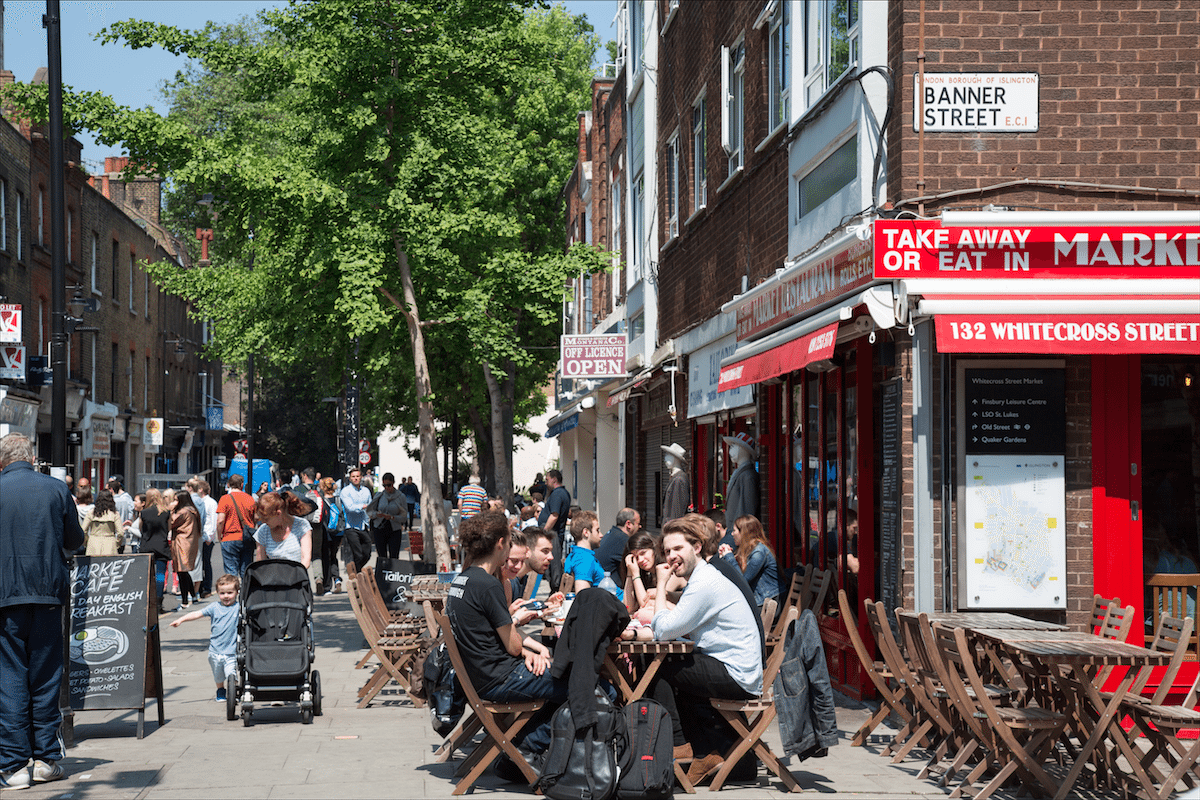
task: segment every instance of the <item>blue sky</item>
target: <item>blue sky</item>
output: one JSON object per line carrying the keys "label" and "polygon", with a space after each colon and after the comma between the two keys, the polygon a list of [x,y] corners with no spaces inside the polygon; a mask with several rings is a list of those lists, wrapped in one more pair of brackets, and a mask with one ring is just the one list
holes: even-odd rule
{"label": "blue sky", "polygon": [[[227,24],[265,7],[281,6],[286,3],[261,0],[170,0],[115,0],[111,2],[62,0],[63,83],[80,90],[105,91],[121,104],[137,107],[151,106],[162,113],[165,109],[158,87],[184,65],[186,60],[157,49],[135,51],[116,45],[101,45],[92,36],[115,21],[134,18],[166,23],[189,29],[202,27],[208,20]],[[4,0],[4,68],[13,72],[18,81],[29,81],[38,68],[47,64],[46,40],[42,20],[46,7],[44,0]],[[572,0],[563,3],[573,14],[585,13],[603,42],[615,38],[616,0]],[[84,145],[83,158],[88,169],[101,170],[104,157],[121,154],[112,149],[98,146],[85,132],[77,136]]]}

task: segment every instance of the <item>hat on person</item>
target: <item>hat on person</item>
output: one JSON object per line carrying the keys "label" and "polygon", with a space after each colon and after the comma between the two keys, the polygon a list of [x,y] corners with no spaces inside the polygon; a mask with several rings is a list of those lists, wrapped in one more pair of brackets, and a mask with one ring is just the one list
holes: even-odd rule
{"label": "hat on person", "polygon": [[660,445],[660,447],[664,452],[672,455],[681,460],[686,459],[686,452],[682,445],[678,443],[673,443],[669,445]]}
{"label": "hat on person", "polygon": [[110,476],[107,483],[111,486],[111,485],[115,484],[123,486],[124,482],[123,476],[118,474]]}
{"label": "hat on person", "polygon": [[757,448],[751,435],[745,432],[741,432],[733,436],[722,436],[724,441],[729,447],[737,446],[745,448],[753,458],[757,458]]}

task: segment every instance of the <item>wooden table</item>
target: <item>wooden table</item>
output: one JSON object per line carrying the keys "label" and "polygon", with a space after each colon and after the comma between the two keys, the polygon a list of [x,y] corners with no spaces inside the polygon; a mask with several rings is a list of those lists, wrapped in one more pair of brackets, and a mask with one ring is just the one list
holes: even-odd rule
{"label": "wooden table", "polygon": [[[938,622],[945,626],[956,627],[972,630],[977,628],[1039,631],[1069,631],[1068,626],[1061,624],[1030,619],[1006,612],[968,611],[942,612],[927,613],[926,616],[930,622]],[[900,616],[920,616],[918,611],[901,611]]]}
{"label": "wooden table", "polygon": [[[623,699],[626,704],[641,700],[665,658],[669,655],[679,655],[691,653],[694,649],[694,643],[689,640],[656,641],[620,640],[613,642],[608,648],[603,666],[606,672],[621,693]],[[641,675],[631,674],[630,677],[636,679],[636,685],[632,685],[616,662],[621,655],[629,656],[632,663],[633,656],[650,656]]]}
{"label": "wooden table", "polygon": [[[1118,711],[1140,667],[1167,664],[1170,654],[1083,633],[1049,631],[1041,633],[1017,630],[978,628],[971,632],[1001,646],[1010,654],[1038,666],[1043,679],[1056,685],[1070,713],[1068,725],[1074,727],[1076,735],[1083,744],[1071,769],[1060,785],[1054,800],[1063,800],[1071,791],[1086,765],[1104,739],[1108,738],[1125,757],[1142,789],[1153,796],[1154,784],[1140,763],[1141,754],[1132,745],[1119,725]],[[1092,680],[1097,670],[1107,666],[1129,666],[1116,688],[1106,699]],[[1117,770],[1111,769],[1114,778]]]}
{"label": "wooden table", "polygon": [[[681,655],[693,652],[695,644],[689,640],[651,641],[630,640],[617,640],[610,644],[602,667],[621,693],[624,703],[628,704],[642,699],[655,675],[668,655]],[[641,676],[631,673],[629,677],[637,681],[633,686],[616,660],[623,655],[629,657],[632,671],[637,669],[633,656],[649,656]],[[695,794],[695,788],[689,780],[680,761],[674,761],[675,777],[687,794]]]}

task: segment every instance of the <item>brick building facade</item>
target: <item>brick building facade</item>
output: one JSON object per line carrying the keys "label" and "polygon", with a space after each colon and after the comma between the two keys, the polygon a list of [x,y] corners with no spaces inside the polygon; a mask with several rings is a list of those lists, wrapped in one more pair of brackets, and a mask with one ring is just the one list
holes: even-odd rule
{"label": "brick building facade", "polygon": [[[139,488],[139,476],[155,474],[194,474],[208,471],[221,448],[223,431],[206,431],[205,405],[220,403],[220,364],[202,358],[206,327],[191,317],[186,303],[160,290],[143,268],[144,263],[186,259],[186,249],[159,223],[160,183],[152,178],[121,179],[126,158],[108,158],[103,175],[89,176],[81,169],[81,143],[68,137],[64,150],[65,237],[67,297],[78,296],[96,308],[83,313],[81,329],[68,336],[68,432],[68,472],[89,478],[100,487],[109,475],[122,474],[131,490]],[[27,357],[48,356],[53,329],[51,286],[50,154],[44,129],[0,121],[0,174],[4,232],[0,242],[0,294],[22,310],[21,340]],[[5,380],[6,428],[35,435],[40,459],[49,457],[51,387],[30,386],[27,375]],[[163,444],[153,444],[146,428],[149,420],[162,419]]]}

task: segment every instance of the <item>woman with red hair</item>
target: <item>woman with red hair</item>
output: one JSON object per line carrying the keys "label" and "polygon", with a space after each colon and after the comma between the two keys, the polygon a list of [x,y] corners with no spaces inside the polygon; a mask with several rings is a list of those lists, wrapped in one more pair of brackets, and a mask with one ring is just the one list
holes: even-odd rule
{"label": "woman with red hair", "polygon": [[258,501],[255,513],[256,519],[261,522],[255,533],[256,548],[255,561],[270,559],[284,559],[299,562],[307,569],[311,562],[311,524],[304,518],[316,508],[315,503],[288,490],[265,493]]}

